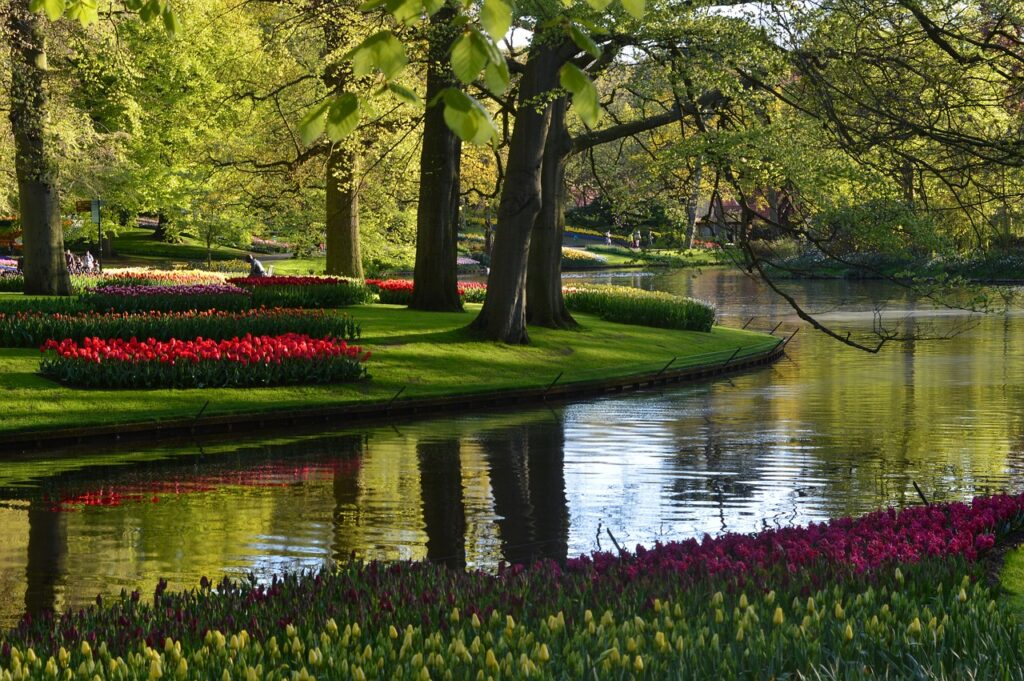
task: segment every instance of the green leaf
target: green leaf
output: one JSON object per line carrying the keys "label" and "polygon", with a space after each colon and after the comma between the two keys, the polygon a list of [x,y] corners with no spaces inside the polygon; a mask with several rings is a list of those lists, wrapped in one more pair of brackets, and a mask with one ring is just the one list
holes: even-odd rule
{"label": "green leaf", "polygon": [[573,64],[567,63],[560,70],[559,74],[561,86],[572,94],[572,105],[585,124],[592,127],[598,122],[601,112],[596,88],[588,76],[580,69]]}
{"label": "green leaf", "polygon": [[611,0],[587,0],[588,4],[595,10],[600,12],[606,10],[609,5],[611,4]]}
{"label": "green leaf", "polygon": [[426,11],[428,15],[432,16],[444,6],[444,0],[424,0],[424,6]]}
{"label": "green leaf", "polygon": [[368,75],[375,68],[379,70],[387,80],[391,80],[401,72],[409,62],[404,47],[391,31],[384,30],[370,36],[348,54],[353,66],[353,72],[356,77],[362,77]]}
{"label": "green leaf", "polygon": [[421,106],[422,104],[422,100],[416,92],[411,89],[396,83],[389,83],[387,87],[390,91],[401,99],[412,105]]}
{"label": "green leaf", "polygon": [[645,12],[645,0],[621,0],[625,10],[636,19],[642,19]]}
{"label": "green leaf", "polygon": [[358,7],[360,12],[368,12],[380,8],[386,4],[387,0],[369,0]]}
{"label": "green leaf", "polygon": [[49,20],[54,21],[63,16],[66,7],[65,0],[32,0],[29,4],[29,10],[36,12],[43,10]]}
{"label": "green leaf", "polygon": [[487,42],[479,32],[473,28],[464,32],[453,44],[451,58],[452,69],[457,78],[466,85],[472,83],[488,61],[488,49]]}
{"label": "green leaf", "polygon": [[512,8],[503,0],[484,0],[480,15],[480,20],[481,24],[493,40],[497,41],[502,39],[506,34],[511,26],[512,16]]}
{"label": "green leaf", "polygon": [[326,117],[326,131],[329,138],[335,142],[342,140],[354,131],[359,122],[361,115],[358,96],[351,93],[345,93],[334,99],[329,108]]}
{"label": "green leaf", "polygon": [[162,17],[165,29],[168,35],[173,36],[177,35],[181,29],[181,23],[168,4],[165,8],[162,14]]}
{"label": "green leaf", "polygon": [[160,15],[163,9],[159,0],[148,0],[141,8],[139,11],[140,18],[145,22],[151,21]]}
{"label": "green leaf", "polygon": [[463,140],[475,144],[485,144],[497,139],[498,132],[488,112],[475,100],[456,88],[448,88],[442,92],[445,105],[444,116],[445,121],[451,130]]}
{"label": "green leaf", "polygon": [[96,0],[73,0],[67,4],[67,17],[73,20],[77,20],[84,27],[94,23],[98,22],[98,9]]}
{"label": "green leaf", "polygon": [[331,98],[319,103],[304,116],[299,123],[298,130],[303,143],[308,145],[322,135],[326,125],[325,114],[332,103]]}
{"label": "green leaf", "polygon": [[577,46],[596,59],[601,56],[601,49],[591,37],[574,24],[571,24],[569,28],[570,37]]}
{"label": "green leaf", "polygon": [[503,60],[489,62],[485,70],[484,81],[487,90],[496,95],[502,94],[508,87],[510,80],[510,75],[507,63]]}
{"label": "green leaf", "polygon": [[389,13],[400,23],[411,24],[420,19],[423,11],[423,0],[385,0],[385,5]]}

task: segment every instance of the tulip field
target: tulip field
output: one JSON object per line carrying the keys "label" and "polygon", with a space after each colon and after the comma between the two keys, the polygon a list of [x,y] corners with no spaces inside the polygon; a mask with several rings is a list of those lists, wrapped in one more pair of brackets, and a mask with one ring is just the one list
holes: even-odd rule
{"label": "tulip field", "polygon": [[203,582],[190,592],[170,592],[162,581],[150,597],[137,592],[78,611],[28,619],[0,639],[0,679],[329,679],[646,678],[713,679],[1022,678],[1019,657],[1024,630],[988,578],[992,548],[1024,527],[1024,496],[995,496],[959,503],[881,512],[809,526],[667,544],[618,554],[598,553],[565,562],[503,567],[496,573],[454,571],[429,563],[350,563],[331,570],[277,577],[265,582]]}

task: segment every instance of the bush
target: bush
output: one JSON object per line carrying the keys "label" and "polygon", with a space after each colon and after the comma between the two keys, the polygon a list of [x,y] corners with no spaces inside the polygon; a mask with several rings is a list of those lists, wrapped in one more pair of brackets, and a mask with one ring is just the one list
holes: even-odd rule
{"label": "bush", "polygon": [[594,314],[607,321],[664,328],[709,332],[715,323],[716,313],[714,306],[703,301],[675,296],[667,293],[644,291],[636,288],[605,285],[568,286],[564,290],[565,303],[570,311]]}
{"label": "bush", "polygon": [[201,338],[163,341],[86,338],[80,343],[70,339],[60,341],[50,340],[43,347],[39,373],[62,383],[79,387],[113,389],[140,388],[171,388],[246,387],[294,384],[318,384],[357,380],[367,374],[363,364],[369,357],[362,349],[337,339],[316,339],[302,334],[289,333],[276,336],[246,336],[218,341]]}
{"label": "bush", "polygon": [[250,271],[250,264],[244,260],[240,259],[232,259],[230,260],[215,260],[208,264],[206,261],[191,261],[186,265],[187,269],[230,274],[246,273]]}
{"label": "bush", "polygon": [[323,308],[338,308],[370,302],[372,293],[362,283],[335,277],[295,276],[271,276],[273,277],[233,278],[227,282],[243,288],[251,293],[253,305],[272,307]]}
{"label": "bush", "polygon": [[78,297],[85,309],[100,311],[127,312],[209,310],[243,310],[253,307],[253,301],[247,290],[228,284],[210,285],[152,286],[111,285],[87,290]]}
{"label": "bush", "polygon": [[247,333],[259,336],[294,332],[317,338],[331,337],[355,341],[361,334],[361,326],[346,315],[328,314],[318,311],[279,309],[259,309],[240,312],[208,311],[120,313],[47,314],[34,312],[0,313],[0,347],[38,347],[51,339],[69,339],[79,342],[92,337],[128,340],[133,337],[166,341],[176,338],[203,338],[222,340],[243,336]]}

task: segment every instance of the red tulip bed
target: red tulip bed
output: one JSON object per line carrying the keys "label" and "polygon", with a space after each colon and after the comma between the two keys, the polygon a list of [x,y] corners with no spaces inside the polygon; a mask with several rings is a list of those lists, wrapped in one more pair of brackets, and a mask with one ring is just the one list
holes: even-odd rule
{"label": "red tulip bed", "polygon": [[22,678],[99,678],[422,679],[534,678],[571,679],[1020,679],[1024,629],[1014,611],[998,600],[986,576],[993,545],[1024,528],[1024,496],[997,496],[959,503],[881,512],[809,526],[657,545],[631,552],[597,554],[565,562],[503,567],[496,572],[453,570],[430,562],[366,563],[355,561],[322,572],[284,575],[263,583],[202,580],[197,589],[173,593],[161,580],[149,600],[137,592],[62,615],[28,618],[0,639],[0,672],[13,669]]}
{"label": "red tulip bed", "polygon": [[[392,279],[388,280],[372,279],[367,279],[366,284],[368,288],[378,293],[379,301],[385,304],[408,305],[411,301],[414,284],[412,280],[402,280]],[[463,302],[476,303],[483,302],[486,295],[486,285],[481,283],[459,281],[457,285],[457,291]]]}
{"label": "red tulip bed", "polygon": [[239,287],[249,292],[253,305],[271,307],[336,308],[370,302],[370,292],[361,282],[335,277],[289,276],[272,276],[270,277],[249,277],[228,279],[228,283]]}
{"label": "red tulip bed", "polygon": [[301,334],[288,333],[275,336],[246,336],[219,341],[201,338],[163,341],[86,338],[81,343],[68,339],[60,341],[50,340],[42,348],[41,373],[62,383],[79,387],[108,389],[238,387],[330,383],[356,380],[368,376],[364,364],[371,354],[340,339],[316,338]]}

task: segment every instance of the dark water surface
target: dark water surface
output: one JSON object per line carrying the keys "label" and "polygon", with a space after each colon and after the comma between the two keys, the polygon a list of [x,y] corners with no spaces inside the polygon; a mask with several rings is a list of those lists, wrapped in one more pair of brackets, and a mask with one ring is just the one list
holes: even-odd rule
{"label": "dark water surface", "polygon": [[[194,586],[201,577],[313,568],[354,554],[370,558],[435,560],[488,568],[503,560],[555,559],[610,546],[606,528],[624,545],[798,523],[918,501],[912,480],[936,499],[966,498],[980,492],[1021,488],[1024,453],[1022,318],[1012,315],[986,317],[952,340],[888,347],[876,356],[857,352],[804,327],[790,346],[789,357],[762,370],[695,385],[514,412],[472,414],[322,434],[287,435],[239,443],[214,440],[145,451],[98,452],[69,458],[5,462],[0,468],[0,624],[10,625],[27,609],[76,606],[124,589],[150,591],[160,576],[176,587]],[[806,282],[791,287],[810,308],[843,331],[871,328],[877,302],[885,302],[884,317],[913,328],[940,331],[964,326],[968,315],[915,304],[904,292],[870,283]],[[753,281],[734,272],[710,271],[656,275],[629,273],[606,276],[608,281],[687,294],[716,302],[726,324],[738,325],[754,315],[759,329],[783,320],[790,331],[799,324],[788,308]]]}

